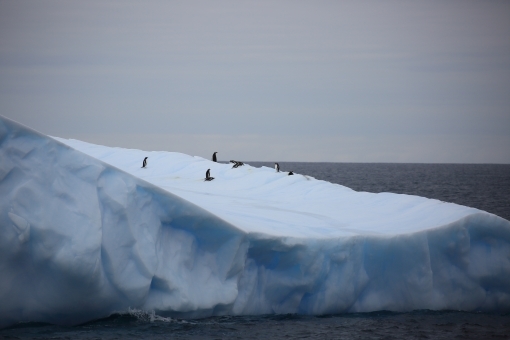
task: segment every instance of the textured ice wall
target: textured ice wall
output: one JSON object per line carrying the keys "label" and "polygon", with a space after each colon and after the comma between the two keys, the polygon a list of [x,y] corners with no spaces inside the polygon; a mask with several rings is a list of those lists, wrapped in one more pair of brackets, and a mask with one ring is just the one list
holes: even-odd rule
{"label": "textured ice wall", "polygon": [[148,301],[161,302],[157,297],[159,291],[166,292],[164,296],[166,309],[183,310],[208,310],[235,300],[237,277],[242,269],[243,255],[236,256],[245,237],[236,229],[198,207],[42,135],[4,119],[0,123],[0,318],[2,324],[18,321],[46,321],[56,323],[76,323],[107,315],[114,311],[143,306]]}
{"label": "textured ice wall", "polygon": [[297,313],[317,314],[382,310],[406,311],[415,309],[510,310],[510,222],[490,214],[475,213],[448,225],[415,233],[383,237],[370,235],[324,239],[277,237],[243,232],[208,212],[174,195],[14,122],[1,117],[0,124],[0,326],[20,321],[39,321],[63,324],[75,324],[104,316],[129,307],[156,311],[163,314],[185,317],[199,317],[224,314]]}

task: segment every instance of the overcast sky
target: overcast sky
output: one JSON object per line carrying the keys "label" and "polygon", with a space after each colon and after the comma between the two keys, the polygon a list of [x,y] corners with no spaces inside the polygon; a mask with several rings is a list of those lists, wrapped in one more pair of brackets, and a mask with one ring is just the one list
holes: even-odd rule
{"label": "overcast sky", "polygon": [[177,151],[209,158],[215,150],[221,160],[373,162],[510,163],[510,1],[95,1],[0,1],[0,114],[47,134],[107,145],[152,150]]}

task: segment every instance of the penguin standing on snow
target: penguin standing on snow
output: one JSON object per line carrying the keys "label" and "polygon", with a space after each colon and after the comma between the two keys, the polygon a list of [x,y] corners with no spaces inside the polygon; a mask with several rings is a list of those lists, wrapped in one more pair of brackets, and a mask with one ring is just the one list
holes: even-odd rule
{"label": "penguin standing on snow", "polygon": [[145,157],[143,161],[143,163],[142,168],[146,168],[147,164],[147,161],[148,157]]}
{"label": "penguin standing on snow", "polygon": [[210,181],[214,180],[214,177],[211,177],[210,174],[210,170],[209,168],[206,172],[206,176],[205,181]]}
{"label": "penguin standing on snow", "polygon": [[279,172],[280,171],[280,167],[278,163],[275,163],[275,168],[276,172]]}
{"label": "penguin standing on snow", "polygon": [[212,157],[212,161],[214,162],[218,162],[217,161],[216,153],[218,152],[214,152]]}

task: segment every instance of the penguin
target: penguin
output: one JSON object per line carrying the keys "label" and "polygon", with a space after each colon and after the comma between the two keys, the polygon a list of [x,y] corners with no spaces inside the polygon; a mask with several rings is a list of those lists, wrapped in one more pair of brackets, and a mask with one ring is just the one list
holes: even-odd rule
{"label": "penguin", "polygon": [[146,168],[147,164],[147,161],[148,157],[145,157],[143,161],[143,163],[142,168]]}
{"label": "penguin", "polygon": [[291,171],[287,174],[290,176],[290,175],[294,175],[293,171]]}
{"label": "penguin", "polygon": [[210,174],[210,170],[209,168],[206,172],[206,176],[205,181],[210,181],[214,180],[214,177],[211,177]]}
{"label": "penguin", "polygon": [[280,171],[280,167],[278,163],[275,163],[275,168],[276,172],[279,172]]}
{"label": "penguin", "polygon": [[218,152],[214,152],[212,157],[212,161],[214,162],[218,162],[217,161],[216,153]]}
{"label": "penguin", "polygon": [[230,163],[234,163],[233,167],[231,168],[236,168],[240,166],[243,166],[244,164],[243,162],[232,160],[230,160]]}

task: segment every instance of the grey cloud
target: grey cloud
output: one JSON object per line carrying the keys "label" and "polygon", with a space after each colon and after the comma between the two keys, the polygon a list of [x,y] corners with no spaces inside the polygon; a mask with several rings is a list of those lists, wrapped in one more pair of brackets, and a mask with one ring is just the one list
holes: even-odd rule
{"label": "grey cloud", "polygon": [[[306,157],[309,161],[335,159],[335,148],[311,141],[345,136],[365,145],[359,156],[354,145],[344,160],[370,161],[381,160],[443,162],[449,154],[456,161],[510,162],[510,158],[504,150],[510,145],[501,145],[486,158],[472,155],[459,158],[455,142],[438,144],[433,141],[436,135],[450,135],[449,140],[477,148],[476,140],[507,141],[510,133],[510,20],[510,3],[463,1],[440,2],[366,1],[331,2],[271,1],[246,2],[230,1],[157,1],[146,4],[134,1],[118,2],[89,1],[85,2],[25,1],[21,2],[0,2],[0,113],[47,133],[64,136],[71,133],[86,136],[138,134],[199,135],[217,134],[237,139],[239,145],[250,145],[252,135],[274,138],[289,136],[292,141],[284,155],[298,158],[311,144],[325,148]],[[406,138],[406,144],[414,145],[413,154],[392,146],[391,137]],[[427,151],[432,147],[438,148],[435,153]]]}

